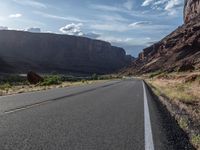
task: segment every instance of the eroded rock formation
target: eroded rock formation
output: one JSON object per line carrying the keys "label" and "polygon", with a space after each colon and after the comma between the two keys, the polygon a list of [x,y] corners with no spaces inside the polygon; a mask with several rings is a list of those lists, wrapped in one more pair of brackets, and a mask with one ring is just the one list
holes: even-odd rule
{"label": "eroded rock formation", "polygon": [[144,49],[139,55],[137,59],[133,62],[132,66],[127,69],[122,71],[123,72],[128,73],[126,72],[133,73],[140,73],[138,74],[152,72],[161,70],[162,71],[170,72],[175,71],[183,71],[200,70],[200,14],[200,0],[187,0],[185,4],[184,12],[185,18],[185,23],[170,34],[160,41],[151,46]]}
{"label": "eroded rock formation", "polygon": [[5,63],[11,67],[5,69],[2,65],[0,72],[3,70],[8,70],[15,73],[26,73],[30,70],[41,73],[49,73],[53,72],[62,73],[72,72],[79,73],[96,73],[100,74],[109,73],[117,70],[130,64],[131,60],[131,56],[127,56],[122,48],[111,46],[111,44],[107,42],[97,40],[93,40],[88,38],[65,35],[52,34],[46,33],[33,33],[18,31],[0,31],[0,60],[3,59]]}
{"label": "eroded rock formation", "polygon": [[192,19],[198,16],[199,16],[200,12],[200,0],[185,0],[184,11],[184,19],[185,23],[187,23]]}

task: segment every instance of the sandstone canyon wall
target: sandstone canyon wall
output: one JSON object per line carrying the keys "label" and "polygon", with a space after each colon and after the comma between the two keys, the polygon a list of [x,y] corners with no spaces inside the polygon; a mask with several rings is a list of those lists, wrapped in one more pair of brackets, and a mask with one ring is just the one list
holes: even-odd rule
{"label": "sandstone canyon wall", "polygon": [[43,73],[49,73],[53,72],[64,73],[70,72],[83,73],[97,73],[101,74],[113,72],[130,64],[131,60],[131,56],[127,56],[122,48],[111,46],[111,44],[107,42],[97,40],[93,40],[88,38],[65,35],[52,34],[46,33],[33,33],[18,31],[0,31],[0,65],[1,67],[0,72],[26,73],[31,70]]}
{"label": "sandstone canyon wall", "polygon": [[198,16],[199,16],[200,12],[200,0],[185,0],[184,11],[184,22],[187,23],[192,19]]}
{"label": "sandstone canyon wall", "polygon": [[126,70],[122,70],[125,72],[140,74],[145,73],[157,71],[164,71],[169,72],[178,71],[199,70],[200,70],[200,0],[188,0],[185,2],[184,13],[185,19],[185,23],[160,41],[151,46],[146,48],[141,52],[136,60],[132,63],[132,67],[130,67]]}

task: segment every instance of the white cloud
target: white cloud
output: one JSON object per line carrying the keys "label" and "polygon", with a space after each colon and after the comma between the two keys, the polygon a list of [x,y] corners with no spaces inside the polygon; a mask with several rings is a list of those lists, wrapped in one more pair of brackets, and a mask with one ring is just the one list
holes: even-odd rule
{"label": "white cloud", "polygon": [[34,7],[35,8],[47,8],[47,5],[43,3],[39,2],[35,0],[12,0],[15,2],[21,5]]}
{"label": "white cloud", "polygon": [[38,11],[36,11],[32,12],[43,17],[48,18],[60,20],[72,21],[77,22],[88,22],[86,20],[78,19],[80,18],[70,16],[70,17],[59,16],[51,14]]}
{"label": "white cloud", "polygon": [[151,25],[153,23],[150,21],[139,21],[137,22],[136,22],[129,24],[129,27],[139,27],[147,25]]}
{"label": "white cloud", "polygon": [[103,24],[105,23],[99,24],[94,24],[90,25],[90,28],[97,30],[106,31],[110,31],[121,32],[129,30],[130,29],[128,29],[126,24],[116,23],[118,22],[115,22],[111,23],[107,23]]}
{"label": "white cloud", "polygon": [[167,0],[158,0],[160,1],[155,1],[153,5],[161,5],[169,1]]}
{"label": "white cloud", "polygon": [[41,29],[39,28],[32,27],[25,30],[26,31],[36,33],[40,33],[41,31]]}
{"label": "white cloud", "polygon": [[6,26],[0,26],[0,30],[9,30],[22,31],[26,31],[23,29],[10,28]]}
{"label": "white cloud", "polygon": [[62,27],[58,30],[61,30],[59,31],[65,34],[79,36],[87,37],[92,39],[96,39],[101,36],[99,35],[101,34],[94,32],[84,33],[81,29],[81,28],[83,25],[82,23],[74,24],[76,23],[72,23],[67,25],[63,27]]}
{"label": "white cloud", "polygon": [[9,30],[22,31],[32,32],[36,33],[40,33],[41,31],[41,29],[39,28],[33,27],[25,29],[21,28],[23,29],[17,28],[10,28],[6,26],[0,26],[0,30]]}
{"label": "white cloud", "polygon": [[182,9],[184,1],[182,0],[168,0],[170,1],[166,2],[165,8],[164,8],[169,14],[170,15],[174,16],[178,14],[179,10]]}
{"label": "white cloud", "polygon": [[126,22],[130,20],[118,14],[114,14],[112,15],[100,15],[96,17],[100,17],[98,18],[104,21],[110,21],[108,22],[113,21],[119,21]]}
{"label": "white cloud", "polygon": [[0,26],[0,30],[8,30],[8,27],[4,26]]}
{"label": "white cloud", "polygon": [[60,28],[60,30],[62,33],[70,35],[83,36],[83,32],[81,30],[81,26],[83,26],[83,24],[81,23],[76,24],[72,23],[70,24],[69,24],[65,26]]}
{"label": "white cloud", "polygon": [[177,8],[178,7],[182,6],[183,4],[183,0],[169,0],[166,5],[165,8],[165,10],[170,11],[171,11]]}
{"label": "white cloud", "polygon": [[26,31],[23,29],[18,29],[10,28],[6,26],[0,26],[0,30],[11,30],[22,31]]}
{"label": "white cloud", "polygon": [[151,38],[149,37],[144,38],[147,40],[151,40]]}
{"label": "white cloud", "polygon": [[131,23],[131,24],[115,22],[100,23],[98,24],[92,24],[89,26],[91,29],[103,31],[104,33],[104,31],[115,32],[124,32],[136,30],[141,29],[145,30],[142,32],[147,32],[159,30],[164,30],[169,29],[170,26],[169,25],[155,24],[154,24],[150,21],[139,21],[137,22]]}
{"label": "white cloud", "polygon": [[149,43],[151,39],[148,37],[133,38],[131,37],[124,37],[108,36],[104,36],[106,35],[99,37],[98,39],[110,42],[110,43],[114,43],[120,45],[132,46],[137,45],[147,45],[148,41]]}
{"label": "white cloud", "polygon": [[170,15],[176,15],[179,10],[182,9],[184,1],[182,0],[144,0],[144,3],[143,1],[142,6],[151,6],[152,9],[163,11],[167,12]]}
{"label": "white cloud", "polygon": [[106,11],[112,11],[116,12],[117,11],[121,12],[123,10],[118,7],[105,5],[99,5],[93,4],[95,5],[89,5],[94,9]]}
{"label": "white cloud", "polygon": [[129,10],[132,10],[133,6],[133,0],[128,0],[122,5]]}
{"label": "white cloud", "polygon": [[130,0],[129,0],[124,3],[120,5],[114,5],[112,6],[108,5],[94,4],[90,5],[91,8],[97,10],[106,11],[113,12],[128,13],[126,14],[132,13],[136,13],[132,11],[133,6],[133,2]]}
{"label": "white cloud", "polygon": [[54,34],[56,32],[50,31],[44,31],[44,33],[50,33]]}
{"label": "white cloud", "polygon": [[10,14],[9,17],[10,18],[18,18],[22,16],[22,14],[18,13],[14,14]]}
{"label": "white cloud", "polygon": [[149,6],[151,4],[153,4],[151,3],[155,0],[145,0],[142,4],[142,6]]}
{"label": "white cloud", "polygon": [[92,39],[96,39],[99,38],[101,34],[94,32],[89,32],[91,33],[87,33],[82,36],[87,37]]}
{"label": "white cloud", "polygon": [[[146,11],[138,10],[133,10],[133,5],[132,5],[128,6],[127,3],[127,2],[131,3],[128,1],[125,2],[125,3],[118,5],[109,6],[109,5],[92,4],[89,5],[92,9],[101,11],[106,12],[120,13],[127,14],[134,17],[140,17],[147,18],[151,17],[158,18],[158,16],[164,15],[162,13],[158,14],[152,14],[154,13],[150,14],[151,13],[147,14]],[[134,1],[132,0],[132,2],[134,5]]]}

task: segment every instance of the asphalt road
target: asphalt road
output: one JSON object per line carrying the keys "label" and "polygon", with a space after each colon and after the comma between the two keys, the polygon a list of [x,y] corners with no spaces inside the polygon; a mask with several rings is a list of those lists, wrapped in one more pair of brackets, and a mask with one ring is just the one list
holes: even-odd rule
{"label": "asphalt road", "polygon": [[131,80],[119,80],[100,83],[90,85],[70,87],[39,92],[15,95],[15,96],[0,97],[0,150],[148,150],[188,150],[193,149],[185,135],[177,125],[175,121],[168,113],[164,107],[152,96],[151,92],[145,84],[140,80],[133,79]]}

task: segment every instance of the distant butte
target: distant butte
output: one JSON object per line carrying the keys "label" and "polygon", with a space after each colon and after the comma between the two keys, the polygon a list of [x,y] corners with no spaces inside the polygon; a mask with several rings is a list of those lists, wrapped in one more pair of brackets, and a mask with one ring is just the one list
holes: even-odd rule
{"label": "distant butte", "polygon": [[123,48],[116,47],[110,45],[110,43],[98,40],[93,40],[88,38],[75,36],[54,34],[46,33],[34,33],[18,31],[10,31],[0,31],[0,62],[1,68],[0,72],[21,73],[26,73],[30,70],[40,73],[49,73],[53,72],[62,73],[79,73],[90,74],[94,73],[101,74],[111,73],[120,69],[130,64],[132,60],[132,56],[127,56]]}

